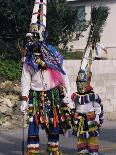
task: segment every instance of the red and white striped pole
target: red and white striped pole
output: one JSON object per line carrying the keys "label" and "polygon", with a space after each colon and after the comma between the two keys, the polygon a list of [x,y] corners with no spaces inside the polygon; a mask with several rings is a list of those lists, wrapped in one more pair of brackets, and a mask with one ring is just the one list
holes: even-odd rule
{"label": "red and white striped pole", "polygon": [[[45,31],[46,27],[46,20],[47,6],[47,0],[35,0],[33,11],[31,21],[31,32],[38,32],[40,36],[40,41],[42,41],[44,39],[42,35],[42,32]],[[37,24],[38,22],[39,20],[39,25]]]}

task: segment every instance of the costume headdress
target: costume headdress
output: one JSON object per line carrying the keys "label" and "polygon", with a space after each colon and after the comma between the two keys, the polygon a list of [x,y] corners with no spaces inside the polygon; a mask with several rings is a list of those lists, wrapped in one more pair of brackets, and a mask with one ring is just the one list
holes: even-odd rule
{"label": "costume headdress", "polygon": [[[32,67],[36,72],[38,69],[38,63],[39,65],[40,66],[45,66],[49,68],[52,68],[62,73],[62,74],[66,74],[65,73],[62,68],[63,60],[62,56],[56,49],[56,48],[51,45],[47,45],[45,39],[46,41],[46,20],[47,4],[47,0],[35,0],[35,2],[33,10],[31,22],[30,27],[30,32],[26,34],[27,38],[27,42],[26,49],[27,49],[26,60],[27,63],[32,66]],[[44,62],[43,64],[41,63]]]}
{"label": "costume headdress", "polygon": [[76,78],[77,89],[80,93],[84,93],[85,92],[89,89],[93,87],[90,87],[90,85],[92,74],[91,68],[92,60],[92,49],[91,47],[87,47],[87,48],[84,55],[83,60],[82,58],[80,69],[78,73],[77,80]]}
{"label": "costume headdress", "polygon": [[76,82],[77,84],[77,90],[82,93],[83,93],[91,89],[93,88],[90,85],[92,73],[91,69],[92,59],[92,54],[97,42],[100,40],[100,35],[103,30],[104,24],[105,26],[106,20],[107,18],[109,13],[109,9],[108,7],[104,7],[100,6],[101,7],[96,6],[92,6],[94,7],[91,7],[91,15],[90,26],[90,30],[88,39],[87,44],[85,49],[85,53],[81,63],[81,65],[77,78]]}

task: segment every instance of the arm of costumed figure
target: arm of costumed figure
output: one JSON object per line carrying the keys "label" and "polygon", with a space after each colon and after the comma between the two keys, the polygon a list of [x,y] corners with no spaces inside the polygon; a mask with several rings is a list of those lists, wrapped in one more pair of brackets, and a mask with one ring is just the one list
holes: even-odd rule
{"label": "arm of costumed figure", "polygon": [[26,113],[27,115],[28,102],[28,98],[30,87],[31,76],[30,75],[27,69],[26,68],[26,64],[23,64],[22,74],[21,79],[21,96],[22,94],[21,98],[22,102],[21,103],[20,109],[23,115],[22,114],[23,124],[23,128],[22,139],[23,137],[22,142],[22,155],[26,154],[25,153],[25,149],[24,144],[25,144],[25,140],[24,131],[25,133],[24,129],[27,118]]}
{"label": "arm of costumed figure", "polygon": [[96,113],[95,121],[98,122],[96,123],[100,125],[100,115],[102,111],[101,106],[98,102],[94,101],[93,105],[94,103],[95,115]]}
{"label": "arm of costumed figure", "polygon": [[28,65],[24,63],[23,66],[21,80],[21,90],[22,100],[24,101],[28,101],[28,97],[31,83],[31,74],[29,70],[29,66]]}
{"label": "arm of costumed figure", "polygon": [[[71,97],[72,91],[71,93],[71,88],[69,80],[67,73],[66,75],[63,75],[65,84],[65,96],[63,100],[63,102],[67,104],[67,106],[71,109],[75,108],[74,102],[72,101]],[[63,66],[63,70],[66,71],[64,67]]]}

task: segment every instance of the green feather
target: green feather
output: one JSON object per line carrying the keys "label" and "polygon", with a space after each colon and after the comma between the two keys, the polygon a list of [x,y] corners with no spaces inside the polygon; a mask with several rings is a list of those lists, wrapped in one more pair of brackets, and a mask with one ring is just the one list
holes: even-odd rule
{"label": "green feather", "polygon": [[91,20],[90,25],[91,25],[88,39],[88,43],[89,42],[95,43],[93,44],[96,45],[96,43],[100,41],[101,35],[102,31],[103,32],[105,24],[106,24],[107,18],[109,14],[109,8],[106,6],[95,6],[91,7]]}

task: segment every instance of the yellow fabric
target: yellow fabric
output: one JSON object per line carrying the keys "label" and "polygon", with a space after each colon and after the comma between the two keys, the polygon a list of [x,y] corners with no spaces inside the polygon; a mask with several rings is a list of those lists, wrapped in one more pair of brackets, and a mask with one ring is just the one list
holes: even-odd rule
{"label": "yellow fabric", "polygon": [[[78,130],[77,132],[81,134],[86,132],[88,132],[83,130],[84,124],[84,118],[81,116],[78,117],[79,121],[79,125]],[[96,131],[98,127],[97,126],[96,124],[95,126],[91,127],[90,126],[88,131],[90,132],[91,131]]]}
{"label": "yellow fabric", "polygon": [[90,148],[93,148],[94,146],[98,148],[98,143],[99,145],[98,138],[96,137],[91,137],[86,139],[82,138],[78,138],[77,143],[77,147],[82,144],[84,143],[85,144]]}
{"label": "yellow fabric", "polygon": [[96,137],[91,137],[87,139],[87,142],[89,147],[94,146],[99,144],[98,138]]}
{"label": "yellow fabric", "polygon": [[79,116],[78,119],[79,119],[79,123],[78,132],[81,132],[79,133],[83,132],[84,120],[85,119],[81,116]]}
{"label": "yellow fabric", "polygon": [[55,151],[53,152],[58,151],[58,148],[55,148],[49,147],[46,149],[49,151]]}
{"label": "yellow fabric", "polygon": [[27,153],[27,155],[32,155],[34,153],[38,153],[39,155],[39,151],[32,150],[28,150]]}
{"label": "yellow fabric", "polygon": [[86,143],[86,139],[82,138],[78,138],[77,141],[77,148],[79,144]]}

